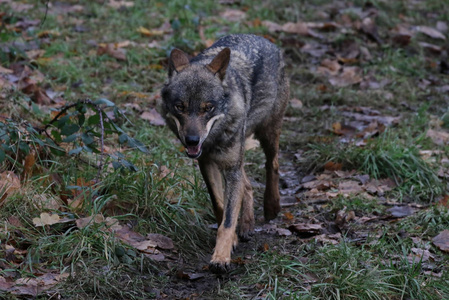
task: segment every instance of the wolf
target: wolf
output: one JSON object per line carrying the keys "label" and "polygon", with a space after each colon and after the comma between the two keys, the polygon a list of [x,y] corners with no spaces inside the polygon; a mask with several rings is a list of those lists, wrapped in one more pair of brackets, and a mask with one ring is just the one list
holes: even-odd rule
{"label": "wolf", "polygon": [[266,157],[266,187],[264,195],[264,216],[266,221],[274,219],[280,210],[278,151],[283,116],[289,97],[289,82],[284,70],[285,66],[282,51],[276,46],[263,37],[249,34],[234,34],[223,37],[192,59],[180,49],[173,49],[168,60],[168,79],[161,90],[162,102],[162,112],[170,129],[174,132],[184,146],[187,156],[198,160],[199,166],[212,202],[214,212],[218,225],[216,244],[210,263],[210,269],[216,273],[225,272],[230,269],[231,253],[238,243],[236,230],[238,224],[238,234],[242,240],[248,240],[254,229],[254,219],[252,187],[244,169],[245,140],[252,134],[259,140]]}

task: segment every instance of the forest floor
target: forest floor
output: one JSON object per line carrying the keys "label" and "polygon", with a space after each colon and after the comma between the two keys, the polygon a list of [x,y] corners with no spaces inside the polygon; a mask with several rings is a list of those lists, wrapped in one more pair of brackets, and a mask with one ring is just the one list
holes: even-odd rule
{"label": "forest floor", "polygon": [[[370,1],[207,0],[143,1],[62,1],[0,0],[0,245],[0,297],[10,299],[449,299],[449,198],[447,180],[449,176],[449,25],[448,4],[438,0]],[[167,57],[174,46],[194,55],[228,33],[253,33],[266,37],[284,50],[291,84],[291,99],[286,112],[280,145],[281,195],[282,211],[276,219],[265,224],[261,203],[265,187],[264,154],[254,141],[249,141],[245,167],[253,185],[256,211],[256,231],[251,241],[237,245],[230,273],[217,275],[208,270],[217,227],[196,161],[188,158],[158,112],[161,88],[167,77]]]}

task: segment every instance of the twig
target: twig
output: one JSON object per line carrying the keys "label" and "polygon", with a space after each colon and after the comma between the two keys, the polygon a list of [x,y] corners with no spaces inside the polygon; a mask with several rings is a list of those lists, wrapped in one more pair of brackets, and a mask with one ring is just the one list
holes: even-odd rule
{"label": "twig", "polygon": [[42,27],[46,20],[48,14],[49,4],[50,0],[47,0],[45,4],[46,8],[44,17],[42,21],[41,22],[40,27]]}
{"label": "twig", "polygon": [[101,150],[100,157],[100,163],[97,175],[97,182],[101,177],[101,175],[103,167],[103,163],[104,147],[104,132],[103,117],[103,113],[101,109],[98,105],[95,105],[97,109],[100,116],[101,138],[100,136],[101,147],[100,152]]}

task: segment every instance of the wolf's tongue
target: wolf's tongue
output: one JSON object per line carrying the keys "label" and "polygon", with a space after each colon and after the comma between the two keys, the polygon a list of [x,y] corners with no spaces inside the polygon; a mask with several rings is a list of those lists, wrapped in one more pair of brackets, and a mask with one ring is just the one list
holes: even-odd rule
{"label": "wolf's tongue", "polygon": [[196,145],[198,146],[187,146],[187,153],[192,156],[198,155],[201,149],[201,145]]}

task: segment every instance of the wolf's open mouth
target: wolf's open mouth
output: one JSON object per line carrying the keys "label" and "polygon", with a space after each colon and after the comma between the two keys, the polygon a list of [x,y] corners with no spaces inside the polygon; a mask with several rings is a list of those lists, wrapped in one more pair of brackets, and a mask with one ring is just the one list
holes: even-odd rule
{"label": "wolf's open mouth", "polygon": [[186,147],[186,151],[187,155],[191,158],[196,158],[200,156],[202,152],[202,148],[200,143],[199,145],[193,146],[188,146]]}

